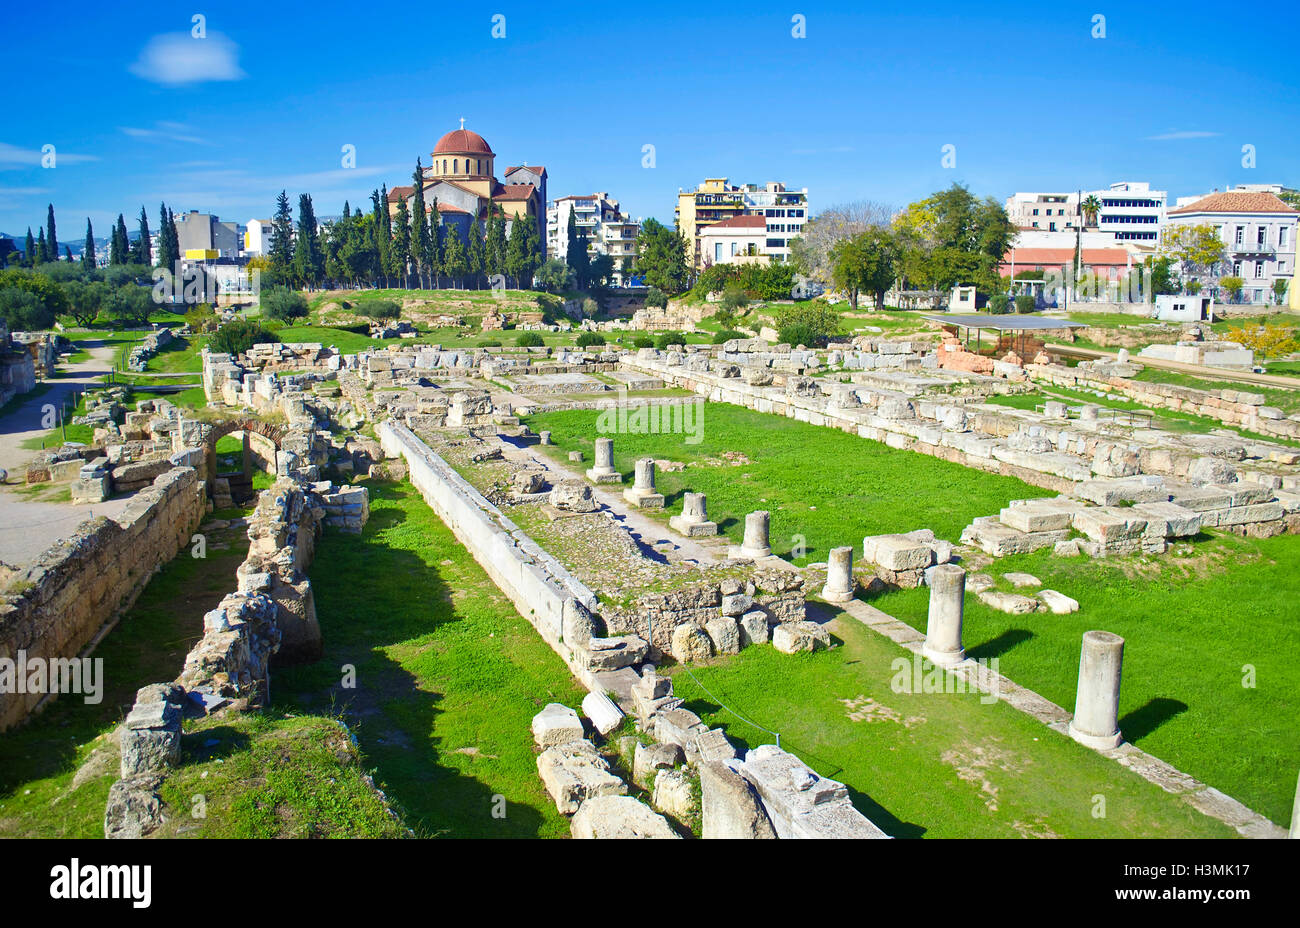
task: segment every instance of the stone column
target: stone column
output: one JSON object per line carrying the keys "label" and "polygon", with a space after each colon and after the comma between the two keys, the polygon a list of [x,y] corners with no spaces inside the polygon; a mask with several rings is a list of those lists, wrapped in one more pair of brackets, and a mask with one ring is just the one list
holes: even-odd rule
{"label": "stone column", "polygon": [[821,592],[822,598],[828,602],[837,603],[850,602],[854,597],[854,582],[852,574],[852,559],[853,549],[850,545],[832,549],[829,556],[827,580]]}
{"label": "stone column", "polygon": [[670,518],[670,527],[681,534],[689,536],[717,535],[717,523],[708,520],[706,494],[686,492],[683,497],[683,510],[681,515]]}
{"label": "stone column", "polygon": [[728,550],[728,557],[740,559],[754,559],[768,556],[772,553],[769,544],[769,531],[770,515],[768,511],[760,510],[746,515],[744,538],[741,546],[731,546]]}
{"label": "stone column", "polygon": [[595,442],[593,467],[587,470],[586,474],[589,480],[598,483],[614,483],[621,482],[621,477],[613,465],[613,440],[609,438],[597,438]]}
{"label": "stone column", "polygon": [[1080,743],[1098,750],[1108,750],[1118,747],[1123,740],[1118,724],[1118,704],[1120,688],[1124,639],[1117,635],[1104,631],[1094,630],[1083,634],[1075,713],[1068,727],[1069,735]]}
{"label": "stone column", "polygon": [[655,491],[655,464],[653,458],[643,458],[635,462],[635,479],[634,486],[625,490],[623,494],[626,501],[633,505],[643,508],[663,508],[665,501],[664,496]]}
{"label": "stone column", "polygon": [[548,446],[552,445],[552,432],[545,430],[539,432],[539,443],[544,446]]}
{"label": "stone column", "polygon": [[926,637],[921,654],[937,666],[954,666],[965,659],[962,637],[966,570],[954,564],[941,564],[930,571],[930,594]]}

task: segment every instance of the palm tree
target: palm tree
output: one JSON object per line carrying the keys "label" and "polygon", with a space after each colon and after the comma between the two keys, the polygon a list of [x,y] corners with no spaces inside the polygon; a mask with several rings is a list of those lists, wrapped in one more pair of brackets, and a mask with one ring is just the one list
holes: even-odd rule
{"label": "palm tree", "polygon": [[1101,204],[1098,198],[1094,195],[1090,195],[1082,201],[1081,208],[1085,218],[1085,225],[1096,225],[1097,216],[1101,208]]}

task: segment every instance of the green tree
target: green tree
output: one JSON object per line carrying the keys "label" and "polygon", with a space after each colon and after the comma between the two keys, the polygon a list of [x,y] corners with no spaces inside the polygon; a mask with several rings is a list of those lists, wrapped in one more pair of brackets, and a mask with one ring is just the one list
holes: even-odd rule
{"label": "green tree", "polygon": [[452,225],[447,228],[442,265],[442,271],[453,280],[453,285],[463,284],[464,278],[469,270],[468,254],[456,226]]}
{"label": "green tree", "polygon": [[281,279],[288,277],[292,269],[294,232],[290,202],[286,191],[282,190],[278,196],[276,208],[272,221],[271,237],[268,257],[270,261],[270,270]]}
{"label": "green tree", "polygon": [[516,287],[522,288],[524,276],[529,272],[528,238],[523,217],[516,217],[511,223],[507,245],[505,263],[505,271],[507,275],[515,280]]}
{"label": "green tree", "polygon": [[298,238],[294,250],[293,264],[295,274],[298,280],[310,289],[315,288],[324,277],[324,256],[311,196],[305,193],[299,196]]}
{"label": "green tree", "polygon": [[27,229],[24,250],[24,256],[23,265],[30,268],[36,264],[37,246],[29,226]]}
{"label": "green tree", "polygon": [[1235,302],[1239,301],[1244,288],[1245,282],[1243,278],[1233,275],[1222,277],[1219,281],[1219,287],[1229,296],[1231,301]]}
{"label": "green tree", "polygon": [[1177,223],[1169,226],[1165,231],[1160,254],[1177,262],[1180,270],[1180,275],[1185,288],[1194,281],[1200,285],[1200,278],[1209,276],[1215,267],[1226,261],[1226,251],[1218,230],[1213,224],[1195,224]]}
{"label": "green tree", "polygon": [[573,270],[565,261],[553,257],[547,259],[538,270],[534,279],[535,285],[542,290],[552,293],[562,293],[573,289],[576,283],[576,277]]}
{"label": "green tree", "polygon": [[38,331],[50,328],[55,320],[55,315],[35,293],[17,288],[0,288],[0,317],[9,331]]}
{"label": "green tree", "polygon": [[273,287],[263,292],[260,297],[260,305],[263,316],[280,321],[288,321],[307,316],[309,308],[306,298],[299,292],[283,287]]}
{"label": "green tree", "polygon": [[598,253],[591,256],[589,264],[589,279],[591,284],[598,287],[611,285],[613,279],[615,267],[614,257],[604,253]]}
{"label": "green tree", "polygon": [[1096,226],[1099,213],[1102,205],[1099,199],[1094,195],[1091,194],[1081,202],[1080,207],[1085,219],[1085,225],[1090,226]]}
{"label": "green tree", "polygon": [[153,267],[152,255],[151,234],[145,209],[142,205],[139,218],[139,236],[134,248],[133,263],[149,267]]}
{"label": "green tree", "polygon": [[394,219],[392,246],[390,252],[390,273],[400,278],[403,287],[408,286],[408,277],[411,254],[411,233],[408,208],[406,198],[399,199]]}
{"label": "green tree", "polygon": [[214,352],[235,355],[241,354],[249,350],[253,344],[279,342],[277,336],[263,328],[254,320],[236,319],[221,326],[211,338],[208,347]]}
{"label": "green tree", "polygon": [[466,250],[466,261],[469,275],[473,281],[473,285],[476,290],[479,286],[479,282],[485,272],[486,258],[484,238],[477,223],[471,219],[468,229],[468,240]]}
{"label": "green tree", "polygon": [[885,294],[896,280],[900,254],[900,249],[897,238],[890,230],[878,227],[871,227],[844,241],[833,247],[831,258],[833,283],[849,295],[851,305],[856,312],[860,292],[867,292],[874,297],[877,311],[883,311]]}
{"label": "green tree", "polygon": [[96,267],[96,258],[93,228],[91,221],[88,216],[87,223],[86,234],[82,257],[82,264],[85,269],[92,270]]}
{"label": "green tree", "polygon": [[105,307],[109,316],[128,326],[137,327],[147,325],[150,317],[155,308],[150,292],[147,288],[136,285],[129,285],[114,289],[108,295]]}
{"label": "green tree", "polygon": [[375,244],[375,272],[377,276],[383,276],[387,285],[390,265],[389,251],[392,245],[392,229],[387,205],[388,197],[386,182],[380,190],[372,193],[372,215],[371,219]]}
{"label": "green tree", "polygon": [[123,214],[119,213],[110,244],[110,265],[114,266],[128,264],[130,257],[130,244]]}
{"label": "green tree", "polygon": [[668,294],[656,287],[652,286],[648,289],[645,299],[645,306],[653,308],[666,308],[669,300]]}
{"label": "green tree", "polygon": [[801,344],[807,347],[823,346],[829,337],[839,332],[840,319],[837,313],[827,304],[816,301],[810,301],[783,306],[776,313],[775,320],[781,341],[793,345]]}
{"label": "green tree", "polygon": [[107,303],[111,289],[104,283],[96,281],[84,282],[75,280],[66,282],[62,286],[68,298],[68,314],[79,327],[90,327]]}
{"label": "green tree", "polygon": [[652,218],[644,223],[638,236],[635,274],[644,277],[647,284],[670,294],[680,293],[686,289],[689,277],[686,261],[686,242],[675,229],[670,229]]}
{"label": "green tree", "polygon": [[43,227],[38,230],[38,237],[35,250],[36,257],[35,264],[39,265],[47,263],[51,260],[47,246],[46,231]]}
{"label": "green tree", "polygon": [[[417,157],[417,166],[413,173],[414,194],[411,205],[410,226],[411,254],[422,289],[426,284],[426,278],[430,278],[435,271],[436,251],[436,243],[430,234],[429,223],[423,189],[423,169],[421,160]],[[438,223],[435,200],[434,213],[432,217],[435,236]]]}
{"label": "green tree", "polygon": [[502,275],[506,274],[506,259],[508,248],[506,236],[506,225],[504,215],[499,205],[494,203],[490,206],[486,245],[486,254],[487,272],[489,276]]}
{"label": "green tree", "polygon": [[48,205],[47,216],[47,234],[46,241],[49,260],[58,260],[59,254],[59,245],[56,230],[55,215],[52,203]]}

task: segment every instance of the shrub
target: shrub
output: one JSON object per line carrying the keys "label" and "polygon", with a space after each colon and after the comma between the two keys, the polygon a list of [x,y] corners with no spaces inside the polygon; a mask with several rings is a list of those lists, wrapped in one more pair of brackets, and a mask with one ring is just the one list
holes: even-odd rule
{"label": "shrub", "polygon": [[536,332],[527,331],[519,334],[516,339],[516,343],[517,347],[526,348],[543,347],[545,343],[541,335]]}
{"label": "shrub", "polygon": [[989,299],[988,308],[990,313],[996,315],[1009,313],[1010,299],[1006,294],[1000,293],[994,295]]}
{"label": "shrub", "polygon": [[667,294],[655,287],[651,287],[648,292],[645,299],[646,307],[665,308],[668,302],[668,298]]}
{"label": "shrub", "polygon": [[3,319],[10,331],[33,331],[46,329],[53,325],[56,316],[35,293],[17,288],[0,289],[0,319]]}
{"label": "shrub", "polygon": [[1269,358],[1284,356],[1300,349],[1300,330],[1285,325],[1264,323],[1260,324],[1243,325],[1242,328],[1229,330],[1228,339],[1239,343],[1262,357]]}
{"label": "shrub", "polygon": [[400,315],[400,306],[393,300],[374,300],[360,301],[355,304],[353,311],[362,316],[375,319],[397,319]]}
{"label": "shrub", "polygon": [[306,316],[309,309],[307,301],[299,292],[277,286],[261,294],[260,303],[262,313],[269,318],[281,321],[285,321]]}
{"label": "shrub", "polygon": [[1036,300],[1034,296],[1029,294],[1020,294],[1015,297],[1015,301],[1016,313],[1023,314],[1034,312],[1036,308]]}
{"label": "shrub", "polygon": [[724,329],[715,333],[712,340],[713,344],[721,344],[734,339],[743,339],[747,337],[744,333],[731,329]]}
{"label": "shrub", "polygon": [[685,340],[682,334],[677,332],[664,332],[655,338],[655,348],[662,350],[674,345],[681,346],[685,346]]}
{"label": "shrub", "polygon": [[210,305],[205,303],[193,306],[187,310],[184,316],[185,322],[194,333],[201,333],[215,331],[219,325],[219,319]]}
{"label": "shrub", "polygon": [[502,342],[499,340],[493,339],[489,339],[479,343],[479,347],[487,348],[498,347],[502,347]]}
{"label": "shrub", "polygon": [[655,346],[655,342],[653,338],[647,335],[638,335],[633,342],[633,347],[637,349],[648,348],[652,348]]}
{"label": "shrub", "polygon": [[604,346],[606,343],[604,336],[599,333],[583,331],[576,337],[576,345],[581,348],[585,348],[595,346]]}
{"label": "shrub", "polygon": [[776,324],[781,342],[793,345],[803,344],[808,347],[821,347],[829,337],[838,333],[840,320],[838,313],[828,305],[814,301],[781,307],[776,314]]}
{"label": "shrub", "polygon": [[280,340],[273,334],[260,326],[256,321],[240,319],[223,324],[212,337],[209,343],[210,350],[217,353],[240,354],[247,351],[253,344],[264,343],[273,343]]}

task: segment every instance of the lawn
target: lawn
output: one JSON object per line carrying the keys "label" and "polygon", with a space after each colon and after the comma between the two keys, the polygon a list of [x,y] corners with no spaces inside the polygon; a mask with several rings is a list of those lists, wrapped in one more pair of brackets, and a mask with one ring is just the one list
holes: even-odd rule
{"label": "lawn", "polygon": [[[776,554],[788,558],[802,535],[806,556],[792,559],[800,564],[825,560],[831,547],[860,544],[865,535],[930,528],[940,537],[955,541],[974,517],[995,514],[1011,500],[1051,494],[1014,478],[984,472],[831,429],[729,405],[709,403],[703,408],[699,444],[687,444],[683,434],[613,434],[615,465],[629,479],[637,459],[649,456],[688,464],[685,470],[657,472],[657,487],[666,497],[666,510],[646,512],[664,520],[680,511],[684,491],[706,493],[709,515],[737,544],[743,537],[745,514],[762,508],[771,512],[770,542]],[[532,431],[551,430],[554,446],[538,446],[564,468],[570,450],[583,450],[586,468],[592,461],[598,411],[581,410],[543,413],[527,418]]]}
{"label": "lawn", "polygon": [[[772,735],[736,718],[719,701],[756,724],[780,732],[780,743],[823,775],[846,783],[855,806],[893,837],[1230,837],[1234,833],[1152,784],[1003,703],[985,704],[978,693],[895,692],[893,661],[901,659],[910,668],[912,654],[842,614],[830,628],[844,646],[826,651],[785,656],[769,646],[758,646],[692,671],[694,678],[679,668],[673,675],[675,693],[710,725],[723,727],[732,741],[745,748],[775,741]],[[1094,817],[1098,796],[1105,797],[1104,817]]]}
{"label": "lawn", "polygon": [[[457,837],[554,837],[568,835],[568,822],[557,813],[537,776],[530,719],[549,701],[577,707],[583,694],[561,660],[522,617],[410,485],[371,482],[371,516],[362,537],[327,534],[319,545],[311,571],[326,654],[320,662],[276,674],[277,703],[313,713],[340,712],[351,725],[385,792],[403,808],[417,834]],[[355,668],[355,689],[339,684],[346,667]],[[505,818],[493,817],[496,796],[505,797]]]}
{"label": "lawn", "polygon": [[[1009,571],[1024,571],[1080,602],[1080,611],[1070,615],[1036,614],[1013,616],[990,609],[967,594],[964,635],[969,657],[999,657],[1003,674],[1073,711],[1081,634],[1090,629],[1105,629],[1126,638],[1120,710],[1122,730],[1129,741],[1234,797],[1285,827],[1289,821],[1300,760],[1300,744],[1294,736],[1300,674],[1293,657],[1300,652],[1300,628],[1296,622],[1296,604],[1300,599],[1300,537],[1287,535],[1265,540],[1245,540],[1225,535],[1178,546],[1164,556],[1103,559],[1060,559],[1045,551],[999,559],[987,572],[996,578]],[[873,604],[924,632],[929,591],[919,589],[884,594]]]}
{"label": "lawn", "polygon": [[[46,448],[58,448],[66,441],[92,444],[94,428],[88,425],[72,424],[73,418],[86,414],[84,393],[82,393],[75,409],[66,414],[66,430],[56,426],[47,432],[29,437],[19,445],[26,450],[42,450]],[[200,409],[207,406],[207,398],[201,385],[195,385],[179,392],[136,385],[131,381],[131,403],[150,398],[162,398],[181,408]],[[166,386],[189,386],[183,383]],[[119,375],[118,380],[120,384],[123,378]]]}

